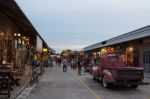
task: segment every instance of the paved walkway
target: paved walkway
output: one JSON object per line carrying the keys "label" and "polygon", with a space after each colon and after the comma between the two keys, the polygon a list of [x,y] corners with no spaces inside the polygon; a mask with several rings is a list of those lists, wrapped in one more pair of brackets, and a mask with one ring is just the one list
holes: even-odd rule
{"label": "paved walkway", "polygon": [[[11,95],[10,99],[17,99],[16,98],[16,96],[20,94],[24,89],[25,88],[27,87],[30,80],[30,74],[26,74],[23,78],[22,76],[22,80],[21,78],[19,84],[20,82],[20,86],[15,86],[17,85],[12,86],[13,90],[11,91]],[[0,99],[9,99],[7,96],[8,95],[0,95]],[[6,92],[5,90],[4,92]],[[2,92],[3,92],[3,91],[2,90]]]}
{"label": "paved walkway", "polygon": [[[37,85],[33,86],[30,86],[25,89],[16,99],[51,99],[101,99],[97,94],[90,89],[87,85],[87,84],[91,85],[91,84],[95,85],[94,82],[90,82],[94,80],[87,81],[86,77],[84,76],[90,76],[82,72],[83,75],[79,76],[77,75],[77,71],[73,70],[72,71],[69,67],[67,72],[62,72],[62,67],[58,67],[56,66],[52,68],[47,68],[45,73]],[[145,79],[143,79],[147,82],[150,82],[150,75],[147,73],[145,73]],[[92,90],[95,90],[97,87],[96,87]],[[98,87],[101,87],[99,85],[98,83]],[[91,80],[91,77],[90,78]]]}
{"label": "paved walkway", "polygon": [[62,72],[62,67],[59,67],[55,66],[55,67],[47,69],[45,74],[43,76],[40,81],[37,85],[31,92],[27,99],[99,99],[95,96],[97,95],[92,94],[92,92],[85,84],[84,86],[84,82],[82,82],[79,76],[78,76],[76,71],[70,69],[69,68],[67,72]]}
{"label": "paved walkway", "polygon": [[150,73],[144,73],[144,82],[146,82],[150,83]]}

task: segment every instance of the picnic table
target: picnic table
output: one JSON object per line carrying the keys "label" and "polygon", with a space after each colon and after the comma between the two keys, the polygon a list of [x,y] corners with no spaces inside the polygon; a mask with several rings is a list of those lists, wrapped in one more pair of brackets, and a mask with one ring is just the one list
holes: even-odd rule
{"label": "picnic table", "polygon": [[[12,75],[12,71],[8,68],[0,68],[0,90],[0,95],[8,95],[9,98],[10,96],[10,90],[14,90],[13,89],[11,86],[11,84],[14,85],[14,84],[18,86],[20,86],[19,81],[19,80],[14,78]],[[2,90],[7,90],[7,93],[2,93],[1,91],[4,91]]]}
{"label": "picnic table", "polygon": [[19,80],[14,78],[12,75],[12,71],[8,68],[0,68],[0,77],[4,77],[7,78],[5,77],[9,78],[12,83],[18,86],[20,86],[19,81]]}

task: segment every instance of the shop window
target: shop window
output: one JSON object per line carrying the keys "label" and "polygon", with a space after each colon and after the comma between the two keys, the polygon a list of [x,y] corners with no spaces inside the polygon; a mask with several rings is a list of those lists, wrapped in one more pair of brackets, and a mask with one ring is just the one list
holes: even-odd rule
{"label": "shop window", "polygon": [[127,54],[126,52],[127,60],[127,65],[129,66],[133,66],[134,65],[133,62],[134,61],[133,54],[133,49],[134,48],[131,47],[127,48]]}
{"label": "shop window", "polygon": [[146,72],[150,72],[150,50],[144,50],[143,53],[143,63],[144,69]]}
{"label": "shop window", "polygon": [[3,41],[4,41],[4,37],[5,33],[2,31],[0,31],[0,66],[2,66],[3,54],[4,45],[3,47],[4,44]]}

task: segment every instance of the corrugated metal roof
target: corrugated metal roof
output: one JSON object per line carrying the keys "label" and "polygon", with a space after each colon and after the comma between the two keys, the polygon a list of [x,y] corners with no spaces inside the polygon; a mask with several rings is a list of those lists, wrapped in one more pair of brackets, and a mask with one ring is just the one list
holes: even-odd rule
{"label": "corrugated metal roof", "polygon": [[141,38],[150,36],[150,25],[144,27],[130,32],[119,36],[113,38],[105,41],[107,43],[105,44],[101,44],[104,42],[101,42],[88,46],[84,48],[83,47],[83,51],[93,50],[94,49],[106,46],[119,43],[133,40]]}

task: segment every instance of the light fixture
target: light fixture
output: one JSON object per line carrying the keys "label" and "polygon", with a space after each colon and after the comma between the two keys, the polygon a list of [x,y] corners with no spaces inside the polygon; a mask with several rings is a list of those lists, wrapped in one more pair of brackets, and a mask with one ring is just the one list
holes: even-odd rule
{"label": "light fixture", "polygon": [[17,36],[21,36],[21,34],[19,32]]}
{"label": "light fixture", "polygon": [[128,51],[132,52],[133,51],[133,47],[129,47],[128,50]]}
{"label": "light fixture", "polygon": [[27,38],[24,40],[29,41],[29,39]]}
{"label": "light fixture", "polygon": [[48,52],[48,49],[46,48],[41,49],[44,51],[42,52]]}
{"label": "light fixture", "polygon": [[22,44],[25,45],[24,39],[23,41],[22,39]]}
{"label": "light fixture", "polygon": [[2,37],[4,34],[2,31],[1,33]]}
{"label": "light fixture", "polygon": [[17,36],[17,33],[14,33],[14,36]]}
{"label": "light fixture", "polygon": [[25,40],[27,38],[25,36],[21,38]]}

